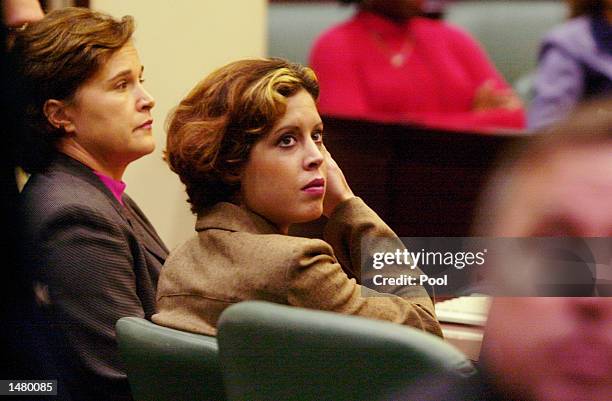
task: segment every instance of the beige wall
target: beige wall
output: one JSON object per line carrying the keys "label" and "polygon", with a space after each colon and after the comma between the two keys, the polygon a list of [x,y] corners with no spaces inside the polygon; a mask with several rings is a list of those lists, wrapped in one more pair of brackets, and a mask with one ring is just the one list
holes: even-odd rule
{"label": "beige wall", "polygon": [[265,55],[266,25],[266,0],[90,0],[91,7],[118,17],[128,14],[134,16],[136,23],[135,42],[145,69],[146,86],[156,99],[156,106],[153,110],[154,126],[157,148],[154,153],[131,164],[124,178],[128,186],[127,191],[138,203],[150,219],[165,242],[171,249],[193,234],[194,216],[190,213],[184,189],[177,176],[169,170],[161,158],[165,143],[164,125],[167,114],[194,85],[209,72],[232,60],[248,57],[259,57]]}

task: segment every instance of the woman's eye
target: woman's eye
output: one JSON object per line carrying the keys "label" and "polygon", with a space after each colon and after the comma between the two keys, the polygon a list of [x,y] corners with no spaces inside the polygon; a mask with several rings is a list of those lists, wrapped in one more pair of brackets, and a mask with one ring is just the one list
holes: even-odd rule
{"label": "woman's eye", "polygon": [[126,89],[128,85],[128,82],[124,80],[118,82],[116,86],[117,89]]}
{"label": "woman's eye", "polygon": [[139,81],[142,85],[145,81],[145,79],[141,77],[140,76]]}
{"label": "woman's eye", "polygon": [[296,139],[292,136],[290,135],[286,135],[282,137],[281,137],[278,143],[280,147],[288,147],[293,145],[296,143]]}
{"label": "woman's eye", "polygon": [[312,133],[312,139],[316,142],[323,142],[323,132],[317,131]]}

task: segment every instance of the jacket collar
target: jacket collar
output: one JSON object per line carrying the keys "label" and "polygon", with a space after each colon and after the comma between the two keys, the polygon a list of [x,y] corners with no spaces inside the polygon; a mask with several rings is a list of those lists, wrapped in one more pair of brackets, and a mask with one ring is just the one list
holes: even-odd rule
{"label": "jacket collar", "polygon": [[[135,205],[129,196],[124,192],[122,196],[125,206],[120,203],[110,190],[94,172],[91,168],[76,160],[58,151],[48,170],[62,171],[83,180],[105,194],[109,202],[121,217],[130,225],[145,247],[163,262],[167,254],[167,249],[158,235],[147,226],[148,222],[137,225],[132,220],[139,217],[133,216],[136,214],[141,215],[140,210],[134,211]],[[149,236],[155,240],[155,245],[150,241],[144,239]],[[141,227],[144,227],[148,234],[141,233]],[[141,221],[144,218],[140,217]]]}
{"label": "jacket collar", "polygon": [[202,231],[208,229],[218,229],[241,232],[246,232],[256,234],[280,234],[279,230],[270,222],[261,216],[244,208],[228,202],[220,202],[198,214],[198,216],[195,227],[196,231]]}
{"label": "jacket collar", "polygon": [[51,170],[55,170],[67,172],[87,182],[105,194],[109,199],[117,211],[122,214],[123,207],[110,190],[94,172],[91,168],[80,162],[62,153],[57,152],[56,155],[49,168]]}

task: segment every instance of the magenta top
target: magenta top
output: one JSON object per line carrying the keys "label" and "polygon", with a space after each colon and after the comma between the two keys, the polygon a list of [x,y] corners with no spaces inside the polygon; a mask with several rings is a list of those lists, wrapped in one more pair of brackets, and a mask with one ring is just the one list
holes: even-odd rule
{"label": "magenta top", "polygon": [[399,122],[412,122],[442,127],[465,129],[502,128],[524,128],[525,118],[524,109],[508,110],[500,108],[477,112],[471,109],[477,89],[487,81],[491,81],[496,89],[505,90],[510,88],[488,58],[478,43],[465,32],[445,22],[415,17],[400,25],[372,13],[360,11],[350,20],[332,28],[318,38],[311,53],[310,62],[319,79],[320,89],[319,110],[322,114],[353,118]]}
{"label": "magenta top", "polygon": [[119,202],[122,205],[124,205],[122,198],[122,194],[125,192],[126,184],[122,181],[113,179],[96,171],[93,171],[100,179],[104,184],[111,192]]}

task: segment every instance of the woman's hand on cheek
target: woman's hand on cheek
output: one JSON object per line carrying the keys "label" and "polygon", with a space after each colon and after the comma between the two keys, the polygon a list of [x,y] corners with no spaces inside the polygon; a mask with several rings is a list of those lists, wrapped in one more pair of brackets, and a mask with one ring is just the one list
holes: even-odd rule
{"label": "woman's hand on cheek", "polygon": [[337,205],[344,201],[354,197],[354,195],[347,182],[339,166],[333,159],[328,151],[324,148],[324,154],[327,173],[326,186],[326,192],[323,205],[323,213],[326,217],[330,217]]}

